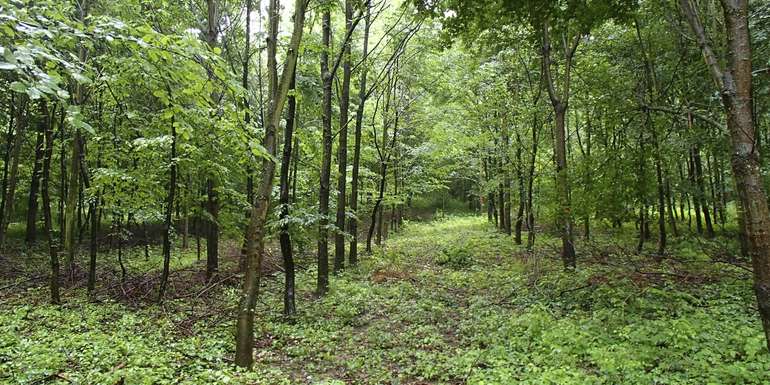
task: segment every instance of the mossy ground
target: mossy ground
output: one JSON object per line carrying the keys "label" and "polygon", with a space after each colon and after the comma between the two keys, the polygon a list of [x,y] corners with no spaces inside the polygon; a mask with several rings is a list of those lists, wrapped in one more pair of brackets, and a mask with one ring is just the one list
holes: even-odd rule
{"label": "mossy ground", "polygon": [[[281,316],[281,273],[265,278],[258,310],[256,368],[249,373],[232,368],[234,316],[240,280],[223,272],[215,285],[206,285],[199,277],[200,266],[191,252],[175,256],[176,276],[170,298],[160,305],[124,292],[156,276],[157,252],[146,262],[137,250],[126,255],[130,279],[122,286],[113,273],[100,288],[96,302],[87,301],[84,288],[76,284],[64,290],[64,305],[48,305],[44,280],[7,279],[0,284],[0,384],[54,384],[319,384],[770,384],[770,360],[756,314],[749,271],[706,257],[699,243],[677,243],[671,247],[677,253],[658,265],[648,256],[628,252],[628,243],[613,244],[607,236],[579,245],[578,270],[564,273],[558,258],[557,241],[541,235],[532,254],[476,217],[452,217],[427,223],[413,223],[387,241],[386,247],[362,259],[361,264],[333,278],[329,295],[321,299],[314,298],[315,273],[311,267],[298,273],[298,316],[290,321]],[[38,266],[33,255],[28,266]]]}

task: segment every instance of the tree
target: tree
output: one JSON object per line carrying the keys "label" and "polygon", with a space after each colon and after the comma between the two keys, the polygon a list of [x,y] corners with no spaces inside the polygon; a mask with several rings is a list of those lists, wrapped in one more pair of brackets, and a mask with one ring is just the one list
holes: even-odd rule
{"label": "tree", "polygon": [[748,242],[748,253],[752,261],[754,276],[754,288],[768,346],[770,350],[770,214],[767,203],[767,198],[762,181],[759,151],[756,145],[757,138],[755,129],[752,99],[752,60],[748,18],[748,2],[744,0],[720,0],[723,12],[727,51],[723,65],[711,45],[694,5],[688,0],[680,0],[680,6],[694,34],[706,61],[711,77],[717,85],[727,117],[727,125],[731,140],[732,154],[732,164],[740,205],[740,215],[743,219],[742,229]]}
{"label": "tree", "polygon": [[265,251],[265,234],[275,169],[274,157],[277,142],[276,131],[281,119],[281,115],[289,90],[290,80],[296,67],[300,44],[302,40],[307,0],[295,0],[294,25],[282,72],[279,79],[276,54],[278,44],[279,0],[270,0],[268,14],[269,25],[267,45],[268,85],[268,95],[269,99],[264,136],[262,140],[263,146],[271,156],[264,156],[262,162],[262,171],[255,199],[252,205],[247,234],[247,266],[238,314],[236,341],[236,365],[249,368],[253,363],[254,325],[255,309],[259,286],[261,266]]}

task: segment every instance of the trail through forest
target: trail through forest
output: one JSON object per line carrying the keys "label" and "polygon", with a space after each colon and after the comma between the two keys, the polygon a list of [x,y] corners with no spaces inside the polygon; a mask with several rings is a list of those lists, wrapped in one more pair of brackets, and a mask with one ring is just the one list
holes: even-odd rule
{"label": "trail through forest", "polygon": [[[301,304],[297,319],[287,320],[280,313],[282,280],[280,274],[267,277],[257,312],[256,366],[252,373],[232,369],[232,314],[238,288],[236,281],[196,286],[191,293],[170,292],[175,295],[161,306],[103,298],[98,304],[73,298],[60,307],[47,304],[47,289],[22,280],[2,282],[0,324],[0,378],[11,383],[90,383],[94,384],[137,383],[383,384],[493,384],[734,383],[757,384],[770,382],[770,359],[762,353],[764,338],[753,310],[744,306],[752,297],[749,275],[743,268],[714,261],[717,244],[676,244],[677,257],[658,265],[614,242],[625,234],[606,234],[589,243],[580,242],[581,250],[590,250],[581,269],[566,274],[555,257],[559,239],[545,236],[531,254],[477,216],[444,218],[424,223],[411,223],[373,255],[364,257],[357,268],[346,270],[331,282],[328,296],[314,300],[314,269],[302,268],[297,277],[297,294]],[[174,256],[176,275],[196,265],[193,253]],[[157,261],[132,265],[133,274]]]}

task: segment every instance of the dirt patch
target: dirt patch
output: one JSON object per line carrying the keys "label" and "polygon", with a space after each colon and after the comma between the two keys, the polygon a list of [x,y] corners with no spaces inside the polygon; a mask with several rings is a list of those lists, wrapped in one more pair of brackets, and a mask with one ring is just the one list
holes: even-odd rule
{"label": "dirt patch", "polygon": [[388,269],[381,269],[373,272],[370,277],[371,281],[378,284],[390,282],[403,281],[414,281],[412,274],[404,271]]}

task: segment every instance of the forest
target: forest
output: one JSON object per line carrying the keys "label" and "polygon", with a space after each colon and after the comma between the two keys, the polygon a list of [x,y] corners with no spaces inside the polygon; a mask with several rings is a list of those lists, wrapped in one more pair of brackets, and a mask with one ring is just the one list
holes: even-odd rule
{"label": "forest", "polygon": [[0,0],[0,384],[477,384],[770,384],[770,150],[770,0]]}

